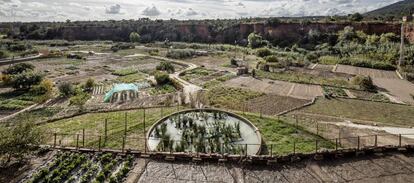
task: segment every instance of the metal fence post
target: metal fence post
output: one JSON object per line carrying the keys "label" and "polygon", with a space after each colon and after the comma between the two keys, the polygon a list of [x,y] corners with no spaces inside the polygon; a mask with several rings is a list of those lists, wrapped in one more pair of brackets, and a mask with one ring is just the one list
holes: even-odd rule
{"label": "metal fence post", "polygon": [[402,136],[403,135],[399,134],[399,147],[403,146],[402,145]]}
{"label": "metal fence post", "polygon": [[271,144],[270,152],[270,156],[273,157],[273,144]]}
{"label": "metal fence post", "polygon": [[106,143],[107,137],[107,124],[108,120],[106,119],[105,118],[104,127],[104,131],[105,129],[104,134],[104,140]]}
{"label": "metal fence post", "polygon": [[101,136],[99,136],[98,147],[98,151],[101,151]]}
{"label": "metal fence post", "polygon": [[124,129],[124,135],[126,138],[127,134],[127,112],[125,112],[125,116]]}
{"label": "metal fence post", "polygon": [[338,138],[336,138],[335,141],[335,150],[338,151]]}
{"label": "metal fence post", "polygon": [[318,153],[318,140],[316,140],[315,143],[315,153]]}
{"label": "metal fence post", "polygon": [[125,148],[125,144],[126,136],[123,137],[122,146],[122,153],[123,153]]}
{"label": "metal fence post", "polygon": [[319,124],[320,123],[316,122],[316,134],[319,135]]}
{"label": "metal fence post", "polygon": [[82,147],[85,147],[85,129],[83,129],[82,132]]}
{"label": "metal fence post", "polygon": [[53,146],[55,149],[56,145],[57,135],[58,134],[54,133],[54,144]]}
{"label": "metal fence post", "polygon": [[160,116],[162,119],[163,115],[163,106],[161,106],[160,112]]}
{"label": "metal fence post", "polygon": [[296,154],[296,141],[294,141],[293,144],[293,154]]}
{"label": "metal fence post", "polygon": [[377,137],[378,139],[377,135],[375,135],[374,142],[374,147],[377,147],[378,143],[377,142]]}
{"label": "metal fence post", "polygon": [[79,147],[79,134],[76,134],[76,149],[80,148]]}
{"label": "metal fence post", "polygon": [[248,144],[245,144],[245,155],[247,158],[247,154]]}
{"label": "metal fence post", "polygon": [[360,150],[360,136],[357,136],[357,150]]}

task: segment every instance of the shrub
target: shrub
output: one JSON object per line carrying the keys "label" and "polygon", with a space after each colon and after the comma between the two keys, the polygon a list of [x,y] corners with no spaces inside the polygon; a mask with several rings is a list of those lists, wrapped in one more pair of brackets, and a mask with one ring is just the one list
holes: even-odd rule
{"label": "shrub", "polygon": [[95,86],[95,80],[91,78],[89,78],[86,82],[84,86],[84,90],[88,92],[91,92],[92,91],[94,86]]}
{"label": "shrub", "polygon": [[65,82],[61,83],[58,87],[59,93],[60,91],[61,96],[65,97],[69,97],[73,95],[74,95],[75,91],[74,87],[71,83]]}
{"label": "shrub", "polygon": [[31,71],[27,71],[29,72],[24,72],[19,74],[13,75],[12,74],[11,79],[7,84],[15,89],[26,90],[30,89],[33,85],[36,85],[40,83],[43,79],[43,75],[40,75],[42,74]]}
{"label": "shrub", "polygon": [[193,57],[195,55],[195,51],[191,49],[172,49],[174,50],[169,50],[166,55],[166,57],[176,59],[183,59]]}
{"label": "shrub", "polygon": [[339,57],[331,56],[323,56],[319,58],[319,63],[323,64],[332,65],[338,64],[340,61]]}
{"label": "shrub", "polygon": [[49,94],[51,93],[53,89],[53,85],[52,81],[48,80],[49,79],[45,79],[41,81],[39,85],[34,86],[31,90],[31,92],[35,95],[40,95]]}
{"label": "shrub", "polygon": [[351,81],[354,85],[358,85],[360,88],[361,89],[368,91],[375,91],[376,89],[375,85],[374,85],[372,80],[371,77],[367,76],[358,75],[358,76],[353,77]]}
{"label": "shrub", "polygon": [[174,66],[172,66],[174,65],[170,63],[172,62],[161,62],[160,64],[156,66],[156,70],[163,71],[165,71],[169,73],[173,73],[175,70]]}
{"label": "shrub", "polygon": [[27,63],[19,63],[15,64],[9,67],[1,73],[9,75],[14,75],[22,73],[26,71],[33,71],[35,67],[34,65]]}
{"label": "shrub", "polygon": [[248,40],[248,46],[252,48],[257,48],[262,47],[268,44],[269,43],[265,40],[263,40],[262,36],[259,35],[255,33],[251,33],[250,35],[249,33]]}
{"label": "shrub", "polygon": [[0,50],[0,59],[7,58],[8,56],[7,52],[6,52],[2,50]]}
{"label": "shrub", "polygon": [[314,53],[308,53],[305,57],[305,61],[312,62],[313,63],[317,62],[319,57]]}
{"label": "shrub", "polygon": [[275,63],[279,62],[279,58],[278,60],[277,56],[271,55],[273,56],[269,56],[265,57],[266,62],[271,63]]}
{"label": "shrub", "polygon": [[256,55],[263,58],[272,54],[271,50],[267,48],[260,48],[256,50]]}
{"label": "shrub", "polygon": [[156,73],[155,74],[155,80],[156,80],[158,85],[162,85],[167,84],[170,82],[170,79],[168,74],[164,72],[158,72]]}

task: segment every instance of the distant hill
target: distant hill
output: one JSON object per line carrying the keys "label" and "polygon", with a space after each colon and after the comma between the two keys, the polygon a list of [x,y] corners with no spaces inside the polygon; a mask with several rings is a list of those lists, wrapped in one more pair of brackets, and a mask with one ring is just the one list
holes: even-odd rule
{"label": "distant hill", "polygon": [[393,16],[396,18],[401,18],[404,16],[414,13],[414,0],[404,0],[378,9],[370,12],[365,13],[364,16],[369,17],[388,17]]}

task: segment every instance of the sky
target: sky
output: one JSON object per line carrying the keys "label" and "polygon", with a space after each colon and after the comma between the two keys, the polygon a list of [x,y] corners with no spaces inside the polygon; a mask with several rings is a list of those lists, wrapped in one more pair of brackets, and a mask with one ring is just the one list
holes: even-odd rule
{"label": "sky", "polygon": [[42,21],[88,20],[110,20],[133,19],[145,18],[158,19],[178,19],[182,20],[187,19],[223,19],[247,17],[289,17],[331,15],[344,15],[357,12],[364,13],[396,2],[400,0],[0,0],[0,22],[21,21],[25,22]]}

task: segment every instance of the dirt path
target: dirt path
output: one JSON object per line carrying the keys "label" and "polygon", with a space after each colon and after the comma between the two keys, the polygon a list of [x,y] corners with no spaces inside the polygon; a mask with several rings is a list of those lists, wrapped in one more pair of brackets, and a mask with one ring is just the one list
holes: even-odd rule
{"label": "dirt path", "polygon": [[[179,76],[181,73],[200,67],[196,65],[195,64],[186,62],[179,60],[171,59],[163,57],[157,56],[153,56],[145,55],[145,56],[156,59],[160,60],[174,63],[180,65],[185,66],[186,68],[180,71],[175,72],[171,74],[170,73],[170,78],[171,78],[179,82],[183,87],[183,92],[185,95],[185,103],[190,103],[191,97],[196,95],[198,91],[202,90],[202,87],[196,85],[182,79]],[[144,56],[141,54],[135,54],[133,55],[124,56],[127,58],[132,57],[137,57]]]}
{"label": "dirt path", "polygon": [[39,53],[38,55],[28,57],[20,58],[11,59],[1,60],[0,62],[0,66],[5,65],[13,64],[21,62],[29,61],[40,58],[43,54]]}

